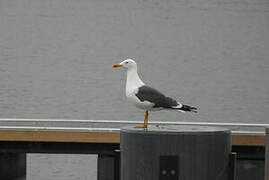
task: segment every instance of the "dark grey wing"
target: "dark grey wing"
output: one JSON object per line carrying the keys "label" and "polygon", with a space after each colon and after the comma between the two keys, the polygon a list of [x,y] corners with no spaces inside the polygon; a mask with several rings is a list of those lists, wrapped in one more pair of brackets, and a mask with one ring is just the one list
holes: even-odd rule
{"label": "dark grey wing", "polygon": [[160,107],[165,108],[171,108],[178,105],[177,101],[169,97],[167,97],[163,94],[155,89],[145,85],[140,87],[136,95],[139,99],[141,101],[148,101],[155,104],[154,105],[153,107],[158,108]]}

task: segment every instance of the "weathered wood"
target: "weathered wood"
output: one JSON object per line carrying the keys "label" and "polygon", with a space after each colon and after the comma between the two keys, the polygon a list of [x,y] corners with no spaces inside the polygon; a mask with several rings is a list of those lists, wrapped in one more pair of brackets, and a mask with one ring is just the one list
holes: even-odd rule
{"label": "weathered wood", "polygon": [[232,145],[249,146],[264,146],[265,144],[265,136],[263,135],[255,135],[245,134],[243,135],[235,134],[233,135],[232,136]]}
{"label": "weathered wood", "polygon": [[228,180],[229,166],[229,158],[231,151],[231,147],[230,130],[225,129],[210,127],[175,126],[162,126],[158,127],[154,126],[150,126],[147,130],[140,130],[136,128],[128,127],[121,129],[121,179],[126,180],[179,180],[177,179],[184,180]]}
{"label": "weathered wood", "polygon": [[[0,131],[0,141],[21,141],[44,142],[78,142],[101,143],[120,143],[120,137],[119,132],[95,131],[72,131],[64,130],[66,131],[60,130],[21,130],[11,129],[7,130],[2,128]],[[265,146],[265,135],[245,135],[233,134],[232,137],[232,145],[249,146]]]}
{"label": "weathered wood", "polygon": [[119,141],[119,133],[113,132],[104,132],[82,131],[66,131],[58,130],[60,131],[52,130],[2,130],[4,129],[0,130],[0,141],[17,141],[48,142],[81,142],[102,143],[118,143]]}
{"label": "weathered wood", "polygon": [[97,178],[99,180],[115,180],[114,177],[115,170],[113,169],[115,168],[114,165],[115,157],[110,155],[104,155],[100,154],[102,155],[98,155],[98,162],[97,167],[98,165]]}
{"label": "weathered wood", "polygon": [[269,128],[266,128],[266,148],[265,163],[265,180],[269,180]]}
{"label": "weathered wood", "polygon": [[[0,129],[1,152],[23,152],[56,153],[96,153],[101,152],[110,154],[108,150],[109,148],[100,148],[105,146],[103,143],[107,143],[106,147],[112,144],[116,145],[120,140],[119,132],[113,131],[114,132],[102,131],[92,131],[58,130],[42,130],[4,129]],[[265,142],[265,136],[261,135],[245,135],[234,134],[232,137],[232,144],[236,146],[243,147],[248,146],[252,147],[257,146],[264,146]],[[75,148],[74,144],[80,145]],[[24,143],[31,143],[28,145]],[[97,146],[101,144],[101,147]]]}
{"label": "weathered wood", "polygon": [[97,176],[97,180],[120,180],[119,176],[120,166],[120,156],[119,151],[115,151],[113,155],[111,153],[110,155],[104,154],[99,154],[98,157],[98,167]]}
{"label": "weathered wood", "polygon": [[0,179],[3,180],[25,180],[26,178],[26,153],[11,153],[8,152],[4,153],[0,153]]}
{"label": "weathered wood", "polygon": [[237,175],[236,176],[236,171],[237,157],[237,153],[233,152],[230,154],[229,168],[230,166],[229,171],[228,179],[231,180],[235,180]]}

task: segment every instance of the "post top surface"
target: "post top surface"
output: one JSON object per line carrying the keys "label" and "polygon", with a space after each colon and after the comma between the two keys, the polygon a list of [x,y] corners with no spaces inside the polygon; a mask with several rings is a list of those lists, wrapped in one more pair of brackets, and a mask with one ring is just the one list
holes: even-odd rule
{"label": "post top surface", "polygon": [[122,132],[135,133],[142,133],[161,134],[202,134],[221,133],[230,133],[230,130],[228,129],[218,127],[208,126],[197,126],[169,125],[149,125],[147,129],[137,128],[134,127],[136,126],[127,126],[122,128],[121,131]]}

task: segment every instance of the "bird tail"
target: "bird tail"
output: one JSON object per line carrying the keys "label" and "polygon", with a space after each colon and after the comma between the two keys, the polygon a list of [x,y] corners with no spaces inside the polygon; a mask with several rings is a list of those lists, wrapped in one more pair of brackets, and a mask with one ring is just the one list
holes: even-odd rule
{"label": "bird tail", "polygon": [[182,104],[182,106],[180,107],[175,106],[177,107],[173,107],[173,109],[178,111],[181,112],[192,112],[197,113],[198,112],[196,107],[191,106]]}

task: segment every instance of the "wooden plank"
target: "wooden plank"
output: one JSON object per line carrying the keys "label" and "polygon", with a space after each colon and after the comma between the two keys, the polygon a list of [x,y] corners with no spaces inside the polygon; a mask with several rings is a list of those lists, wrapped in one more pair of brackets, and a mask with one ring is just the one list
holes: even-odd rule
{"label": "wooden plank", "polygon": [[80,142],[101,143],[119,143],[119,133],[113,132],[97,132],[75,131],[64,131],[44,130],[40,130],[36,131],[34,130],[0,130],[0,141],[22,141],[43,142]]}
{"label": "wooden plank", "polygon": [[[44,142],[78,142],[101,143],[119,143],[120,139],[119,132],[111,132],[103,131],[105,132],[97,131],[74,131],[52,130],[6,130],[2,129],[0,132],[0,141],[21,141]],[[253,146],[265,146],[265,135],[240,135],[234,134],[236,135],[232,135],[232,145]]]}
{"label": "wooden plank", "polygon": [[232,136],[232,145],[250,146],[264,146],[265,144],[265,136],[263,135],[248,135],[244,134],[244,135],[235,134],[233,135]]}
{"label": "wooden plank", "polygon": [[17,153],[4,152],[0,153],[0,179],[3,180],[26,180],[26,162],[27,156],[26,158],[26,153]]}

